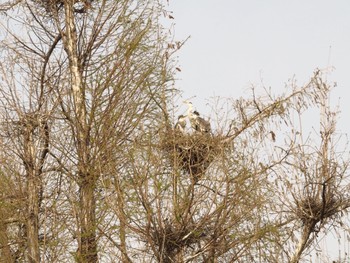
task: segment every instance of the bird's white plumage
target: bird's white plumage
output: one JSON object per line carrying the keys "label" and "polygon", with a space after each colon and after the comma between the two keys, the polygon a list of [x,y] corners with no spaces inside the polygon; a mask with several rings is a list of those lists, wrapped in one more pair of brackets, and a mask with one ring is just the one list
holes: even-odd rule
{"label": "bird's white plumage", "polygon": [[210,133],[211,131],[211,127],[209,122],[203,119],[197,111],[193,111],[193,105],[192,103],[188,101],[184,101],[188,106],[187,113],[192,129],[193,129],[198,132],[203,133]]}

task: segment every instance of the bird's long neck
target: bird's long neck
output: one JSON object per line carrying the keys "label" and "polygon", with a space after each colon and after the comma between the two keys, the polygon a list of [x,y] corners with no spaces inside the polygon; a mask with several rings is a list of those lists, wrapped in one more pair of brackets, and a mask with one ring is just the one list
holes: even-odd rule
{"label": "bird's long neck", "polygon": [[187,110],[187,114],[188,116],[192,116],[193,114],[193,105],[189,104],[188,106],[189,106]]}

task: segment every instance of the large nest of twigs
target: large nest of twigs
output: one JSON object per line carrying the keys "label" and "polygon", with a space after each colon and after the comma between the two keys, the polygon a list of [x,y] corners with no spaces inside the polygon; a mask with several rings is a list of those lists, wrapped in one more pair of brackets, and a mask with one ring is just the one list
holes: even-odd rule
{"label": "large nest of twigs", "polygon": [[223,149],[222,137],[216,136],[209,134],[194,133],[192,134],[184,134],[175,130],[168,130],[166,134],[164,134],[162,141],[162,147],[168,154],[171,165],[175,168],[179,168],[190,175],[193,180],[198,181],[208,168],[215,158]]}
{"label": "large nest of twigs", "polygon": [[329,196],[331,195],[322,197],[318,196],[312,196],[302,197],[299,199],[295,199],[296,207],[296,214],[301,221],[306,225],[311,224],[315,224],[331,217],[335,215],[339,211],[342,204],[341,200],[335,196]]}
{"label": "large nest of twigs", "polygon": [[163,225],[153,229],[151,232],[151,237],[156,245],[159,247],[160,254],[163,255],[162,262],[172,262],[176,254],[184,248],[189,247],[193,244],[198,243],[199,241],[207,236],[207,229],[199,228],[197,224],[188,222],[185,224],[175,223],[165,220]]}

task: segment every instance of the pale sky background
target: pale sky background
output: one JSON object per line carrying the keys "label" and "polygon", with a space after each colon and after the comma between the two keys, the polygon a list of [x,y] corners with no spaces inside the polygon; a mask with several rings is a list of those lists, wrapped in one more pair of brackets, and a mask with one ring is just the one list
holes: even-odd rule
{"label": "pale sky background", "polygon": [[208,112],[205,106],[209,99],[214,96],[237,98],[247,93],[251,85],[261,85],[261,80],[276,93],[282,92],[285,84],[294,75],[299,85],[305,84],[313,73],[316,68],[334,67],[334,71],[328,76],[328,80],[338,82],[331,96],[333,104],[339,104],[342,112],[337,128],[345,133],[350,134],[350,63],[350,0],[295,0],[291,1],[281,0],[203,0],[199,1],[191,0],[170,0],[170,5],[166,8],[173,12],[175,27],[175,37],[178,41],[191,37],[178,53],[181,71],[178,75],[176,87],[183,91],[183,98],[197,97],[192,100],[197,108]]}
{"label": "pale sky background", "polygon": [[[334,71],[326,78],[330,81],[338,83],[331,95],[332,105],[339,104],[341,112],[337,127],[340,132],[350,134],[350,0],[211,0],[170,0],[167,9],[173,12],[175,27],[175,38],[180,41],[192,36],[178,54],[181,71],[177,76],[176,87],[183,91],[183,99],[191,98],[195,106],[205,113],[209,114],[208,100],[214,96],[238,98],[247,95],[248,88],[253,84],[260,86],[262,79],[265,87],[271,87],[275,93],[282,92],[287,81],[295,75],[298,85],[306,84],[316,68],[334,67]],[[323,240],[323,247],[335,260],[339,250],[337,238]],[[310,122],[318,123],[319,117],[316,110],[317,115],[308,117]],[[343,252],[348,245],[343,243],[339,246]]]}

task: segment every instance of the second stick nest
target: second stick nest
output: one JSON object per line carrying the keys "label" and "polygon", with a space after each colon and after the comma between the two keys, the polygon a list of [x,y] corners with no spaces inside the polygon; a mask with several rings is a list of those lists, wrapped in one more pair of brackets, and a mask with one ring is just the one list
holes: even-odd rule
{"label": "second stick nest", "polygon": [[306,196],[295,199],[296,207],[296,214],[301,220],[304,224],[310,224],[320,222],[335,215],[339,210],[339,209],[343,204],[340,199],[333,195],[328,194],[324,196]]}
{"label": "second stick nest", "polygon": [[195,222],[186,222],[186,224],[182,224],[173,222],[166,220],[163,225],[158,227],[151,230],[151,237],[158,246],[162,256],[162,262],[175,262],[172,260],[176,255],[176,254],[184,248],[188,247],[199,242],[206,237],[209,230],[209,227],[198,226]]}

